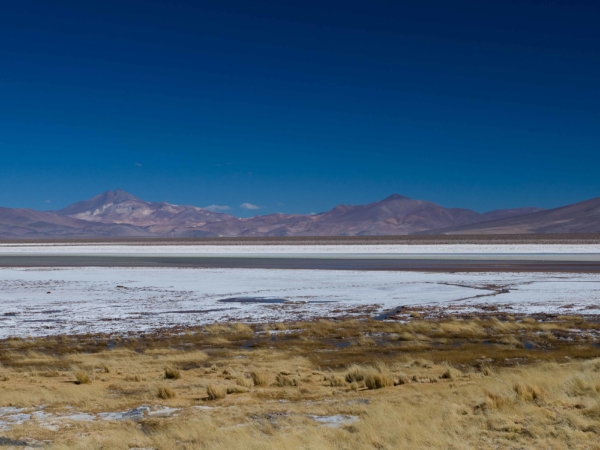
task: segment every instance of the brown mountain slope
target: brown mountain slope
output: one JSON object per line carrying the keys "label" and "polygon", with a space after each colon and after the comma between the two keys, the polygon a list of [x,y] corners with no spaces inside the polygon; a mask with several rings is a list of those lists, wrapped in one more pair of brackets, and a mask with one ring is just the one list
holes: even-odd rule
{"label": "brown mountain slope", "polygon": [[538,212],[546,210],[545,209],[533,207],[524,207],[526,208],[503,209],[490,211],[482,214],[482,221],[487,221],[498,220],[513,217],[521,216]]}
{"label": "brown mountain slope", "polygon": [[520,216],[457,227],[426,232],[425,234],[542,234],[565,233],[600,233],[600,197],[597,198],[553,209]]}
{"label": "brown mountain slope", "polygon": [[[209,223],[202,227],[217,235],[226,236],[321,236],[384,235],[406,235],[428,230],[468,224],[484,221],[491,213],[492,217],[496,212],[481,214],[470,210],[457,208],[446,208],[430,202],[412,199],[395,194],[383,200],[365,205],[340,205],[327,212],[315,215],[292,215],[278,214],[226,221],[221,223]],[[504,210],[498,214],[506,215],[528,213],[529,207],[515,210]]]}
{"label": "brown mountain slope", "polygon": [[498,217],[504,217],[530,213],[534,208],[492,211],[484,214],[461,208],[446,208],[428,201],[415,200],[396,194],[390,196],[383,200],[364,205],[340,205],[324,213],[311,215],[289,214],[273,214],[248,218],[241,218],[196,207],[144,201],[124,191],[116,190],[103,193],[88,200],[75,203],[59,211],[41,212],[31,210],[0,208],[0,237],[6,238],[65,237],[183,237],[248,236],[316,236],[399,235],[421,233],[439,229],[454,229]]}
{"label": "brown mountain slope", "polygon": [[179,236],[179,233],[187,230],[192,231],[209,222],[218,222],[235,219],[232,215],[213,212],[209,210],[192,206],[173,205],[165,202],[147,202],[121,190],[114,190],[100,194],[90,199],[73,204],[57,212],[60,216],[67,216],[91,222],[133,225],[137,227],[142,227],[148,232],[160,235],[172,235]]}
{"label": "brown mountain slope", "polygon": [[154,235],[140,228],[125,225],[111,224],[97,224],[70,217],[62,216],[48,212],[44,212],[26,209],[0,208],[0,237],[5,238],[37,238],[82,237],[149,237]]}

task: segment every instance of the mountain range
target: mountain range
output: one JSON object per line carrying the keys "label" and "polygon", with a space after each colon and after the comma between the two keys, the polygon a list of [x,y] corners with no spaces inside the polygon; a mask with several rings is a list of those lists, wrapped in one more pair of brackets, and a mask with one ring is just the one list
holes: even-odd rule
{"label": "mountain range", "polygon": [[0,239],[53,238],[152,237],[174,237],[295,236],[351,236],[429,234],[514,234],[600,232],[600,198],[549,210],[531,207],[490,211],[486,213],[479,213],[468,209],[446,208],[431,202],[412,199],[396,194],[379,201],[364,205],[341,205],[320,214],[274,214],[244,218],[193,206],[176,205],[163,202],[147,202],[121,190],[104,192],[88,200],[78,202],[57,211],[37,211],[29,209],[0,208]]}

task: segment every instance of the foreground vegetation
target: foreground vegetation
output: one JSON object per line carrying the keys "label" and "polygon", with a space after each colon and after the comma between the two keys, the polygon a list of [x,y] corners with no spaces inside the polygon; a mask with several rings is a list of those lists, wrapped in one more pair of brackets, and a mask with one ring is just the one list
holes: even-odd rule
{"label": "foreground vegetation", "polygon": [[[29,419],[7,421],[0,415],[0,444],[20,448],[26,445],[62,449],[330,449],[513,448],[600,449],[600,350],[597,346],[600,324],[571,316],[545,318],[503,317],[421,320],[416,311],[408,323],[361,320],[262,325],[224,324],[185,330],[169,330],[147,336],[128,337],[94,336],[67,336],[39,339],[8,339],[0,342],[0,408],[18,408],[14,414],[27,414]],[[141,414],[114,418],[102,414],[132,411],[141,406],[148,406]]]}

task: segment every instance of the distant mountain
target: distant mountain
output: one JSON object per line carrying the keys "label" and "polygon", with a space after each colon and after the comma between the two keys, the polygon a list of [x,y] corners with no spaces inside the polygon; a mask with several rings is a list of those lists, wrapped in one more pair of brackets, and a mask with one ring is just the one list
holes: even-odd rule
{"label": "distant mountain", "polygon": [[236,218],[230,215],[214,212],[207,209],[191,206],[174,205],[163,202],[157,203],[144,201],[122,190],[104,192],[88,200],[77,202],[55,213],[59,215],[70,217],[90,222],[99,222],[107,224],[126,224],[143,228],[145,232],[161,236],[175,234],[183,230],[192,232],[210,222],[220,222]]}
{"label": "distant mountain", "polygon": [[487,221],[498,220],[513,217],[521,216],[538,212],[545,210],[541,208],[531,207],[527,207],[525,208],[505,209],[495,210],[488,212],[482,214],[482,221]]}
{"label": "distant mountain", "polygon": [[310,236],[347,235],[403,235],[435,229],[459,226],[480,222],[493,218],[530,213],[532,208],[495,211],[482,214],[467,209],[445,208],[430,202],[412,199],[396,194],[390,196],[383,200],[365,205],[340,205],[324,213],[312,215],[274,214],[249,218],[241,218],[196,207],[147,202],[121,190],[104,192],[88,200],[76,203],[60,210],[57,214],[87,221],[116,224],[125,224],[143,228],[146,233],[168,237],[236,236]]}
{"label": "distant mountain", "polygon": [[7,239],[32,238],[59,238],[82,237],[146,237],[152,235],[142,229],[125,225],[111,224],[96,224],[66,216],[62,216],[48,212],[43,212],[27,209],[0,208],[0,237]]}
{"label": "distant mountain", "polygon": [[548,234],[571,233],[600,233],[600,197],[589,200],[553,209],[540,211],[520,216],[455,227],[451,227],[447,229],[430,230],[425,234]]}
{"label": "distant mountain", "polygon": [[419,231],[473,223],[479,220],[481,215],[473,211],[455,208],[447,209],[433,203],[419,200],[415,200],[395,194],[381,201],[365,205],[340,205],[327,212],[311,216],[301,215],[286,215],[266,216],[241,220],[239,234],[246,235],[306,236],[349,235],[400,235],[409,234]]}
{"label": "distant mountain", "polygon": [[563,232],[600,232],[600,225],[598,209],[599,199],[548,211],[537,208],[522,208],[490,211],[482,214],[468,209],[446,208],[431,202],[412,199],[396,194],[379,201],[364,205],[340,205],[326,212],[311,215],[291,214],[273,214],[248,218],[241,218],[193,206],[175,205],[163,202],[147,202],[121,190],[104,192],[88,200],[75,203],[61,210],[42,212],[25,209],[0,208],[0,234],[1,238],[136,237],[297,236],[345,236],[429,234],[446,233],[540,233]]}
{"label": "distant mountain", "polygon": [[505,216],[527,214],[531,208],[497,211],[481,214],[471,210],[456,208],[445,208],[430,202],[412,199],[400,195],[394,194],[381,201],[365,205],[340,205],[324,213],[313,215],[295,215],[275,214],[219,223],[206,224],[205,228],[215,234],[222,236],[311,236],[400,235],[414,234],[422,231],[481,222],[497,214]]}

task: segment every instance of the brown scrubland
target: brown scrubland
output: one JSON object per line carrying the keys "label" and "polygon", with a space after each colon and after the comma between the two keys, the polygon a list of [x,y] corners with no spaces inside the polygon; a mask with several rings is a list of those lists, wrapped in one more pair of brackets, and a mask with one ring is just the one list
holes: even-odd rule
{"label": "brown scrubland", "polygon": [[[92,335],[0,340],[0,408],[19,408],[31,418],[6,425],[0,415],[0,444],[20,448],[26,445],[54,449],[344,449],[496,449],[501,448],[600,449],[600,322],[576,316],[541,317],[470,317],[423,320],[415,312],[411,321],[338,320],[254,325],[221,324],[182,330],[167,330],[143,336]],[[173,408],[163,415],[143,414],[133,420],[103,420],[101,413],[131,410],[143,406]],[[50,422],[48,417],[63,417]],[[45,416],[32,413],[43,410]]]}

